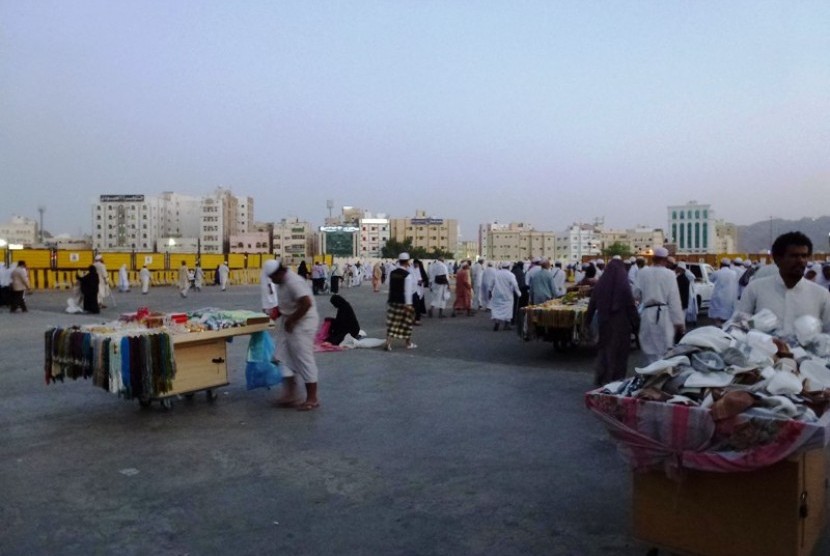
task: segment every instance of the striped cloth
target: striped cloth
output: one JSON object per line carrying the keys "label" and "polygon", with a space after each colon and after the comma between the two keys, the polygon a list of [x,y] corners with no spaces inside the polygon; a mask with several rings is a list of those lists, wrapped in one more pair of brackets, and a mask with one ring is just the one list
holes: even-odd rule
{"label": "striped cloth", "polygon": [[411,337],[414,318],[414,312],[411,306],[399,303],[389,303],[387,311],[387,337],[401,338],[407,340]]}

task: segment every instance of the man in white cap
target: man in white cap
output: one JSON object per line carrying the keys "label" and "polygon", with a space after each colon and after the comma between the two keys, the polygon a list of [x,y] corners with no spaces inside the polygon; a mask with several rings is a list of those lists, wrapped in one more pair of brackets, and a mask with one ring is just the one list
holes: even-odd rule
{"label": "man in white cap", "polygon": [[631,257],[632,263],[628,275],[630,284],[634,287],[636,283],[638,273],[645,265],[645,258],[641,256]]}
{"label": "man in white cap", "polygon": [[653,252],[653,264],[638,271],[636,283],[633,294],[639,304],[641,317],[639,332],[639,342],[648,364],[660,359],[668,349],[674,345],[675,336],[685,333],[684,316],[675,273],[667,268],[668,260],[668,250],[663,247],[656,247]]}
{"label": "man in white cap", "polygon": [[566,291],[565,285],[567,276],[565,270],[562,269],[562,261],[556,261],[554,265],[553,273],[553,277],[555,289],[555,297],[561,297],[565,295]]}
{"label": "man in white cap", "polygon": [[413,349],[417,347],[412,341],[411,337],[415,318],[415,309],[413,303],[414,286],[413,277],[409,269],[410,263],[410,255],[406,251],[399,254],[397,267],[388,274],[389,290],[387,306],[387,331],[385,351],[392,351],[392,338],[399,338],[405,340],[407,349]]}
{"label": "man in white cap", "polygon": [[531,287],[531,282],[534,275],[539,272],[542,268],[541,264],[542,260],[540,257],[535,257],[531,259],[530,265],[528,269],[525,274],[525,282],[524,286]]}
{"label": "man in white cap", "polygon": [[278,306],[277,285],[269,278],[279,268],[280,262],[274,259],[265,260],[260,278],[261,300],[261,304],[263,312],[268,315],[272,320],[276,321],[279,315],[277,308]]}
{"label": "man in white cap", "polygon": [[[300,411],[309,411],[319,407],[318,392],[318,370],[314,356],[314,338],[318,327],[319,317],[311,290],[304,279],[276,260],[277,265],[269,277],[277,286],[279,317],[277,328],[278,345],[282,346],[283,374],[284,393],[276,403],[279,407],[296,407]],[[300,376],[305,383],[306,400],[298,404],[296,398],[296,381],[295,374]],[[274,268],[274,264],[267,260],[268,270]]]}
{"label": "man in white cap", "polygon": [[441,255],[429,266],[428,275],[431,295],[430,298],[430,306],[428,310],[428,315],[431,319],[433,315],[433,308],[437,308],[438,312],[439,318],[444,318],[443,311],[450,297],[449,270]]}
{"label": "man in white cap", "polygon": [[229,267],[227,261],[223,261],[223,263],[219,266],[217,270],[219,277],[219,283],[221,291],[225,291],[227,287],[229,280]]}
{"label": "man in white cap", "polygon": [[106,299],[111,296],[111,291],[107,269],[104,263],[102,255],[99,254],[94,257],[94,265],[99,276],[98,303],[101,308],[106,308],[106,305],[102,302]]}
{"label": "man in white cap", "polygon": [[738,296],[738,279],[731,267],[731,261],[727,258],[722,258],[720,265],[720,269],[712,274],[710,278],[714,285],[708,311],[708,315],[714,322],[716,326],[720,326],[733,315]]}
{"label": "man in white cap", "polygon": [[510,262],[503,262],[495,273],[494,279],[489,293],[490,301],[491,319],[495,322],[493,331],[498,331],[501,322],[504,321],[504,330],[510,330],[510,322],[513,318],[513,313],[514,295],[518,297],[521,293],[517,280],[514,274],[509,270],[510,266]]}

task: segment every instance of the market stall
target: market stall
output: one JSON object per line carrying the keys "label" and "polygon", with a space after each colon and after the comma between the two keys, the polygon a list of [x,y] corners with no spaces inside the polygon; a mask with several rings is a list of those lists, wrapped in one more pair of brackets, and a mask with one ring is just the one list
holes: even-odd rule
{"label": "market stall", "polygon": [[557,349],[564,349],[582,343],[587,343],[594,340],[585,337],[583,324],[588,305],[588,298],[581,297],[579,293],[570,293],[563,297],[551,300],[541,304],[525,306],[521,310],[522,328],[527,339],[535,339],[553,342]]}
{"label": "market stall", "polygon": [[91,379],[93,384],[125,399],[138,399],[143,407],[157,400],[166,408],[170,407],[172,398],[179,395],[191,396],[200,391],[206,391],[209,400],[215,399],[214,389],[228,384],[227,341],[237,336],[254,334],[269,329],[269,318],[263,314],[249,311],[225,311],[217,309],[204,309],[188,314],[135,313],[122,315],[121,320],[105,324],[51,328],[45,332],[45,380],[47,384],[80,378]]}
{"label": "market stall", "polygon": [[810,323],[810,333],[788,338],[774,337],[775,323],[767,314],[731,324],[726,330],[708,326],[691,331],[662,360],[636,370],[635,376],[586,393],[586,406],[602,421],[633,473],[632,515],[635,537],[654,546],[678,552],[711,556],[778,555],[809,556],[823,531],[826,515],[826,447],[830,438],[830,338]]}

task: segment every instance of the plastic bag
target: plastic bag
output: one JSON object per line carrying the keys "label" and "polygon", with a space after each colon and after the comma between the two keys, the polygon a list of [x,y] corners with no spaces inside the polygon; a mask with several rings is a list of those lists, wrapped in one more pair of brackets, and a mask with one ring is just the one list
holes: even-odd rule
{"label": "plastic bag", "polygon": [[451,293],[448,288],[446,289],[445,289],[442,295],[444,301],[449,301],[451,298]]}
{"label": "plastic bag", "polygon": [[272,361],[276,350],[273,340],[268,332],[260,331],[252,334],[249,342],[246,367],[246,384],[248,390],[265,387],[269,388],[280,383],[282,376],[279,366]]}

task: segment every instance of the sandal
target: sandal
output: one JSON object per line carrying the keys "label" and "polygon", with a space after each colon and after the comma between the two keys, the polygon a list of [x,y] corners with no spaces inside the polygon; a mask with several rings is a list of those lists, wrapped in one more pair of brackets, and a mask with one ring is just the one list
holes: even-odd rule
{"label": "sandal", "polygon": [[415,349],[419,346],[415,345],[417,344],[411,343],[406,346],[406,349]]}
{"label": "sandal", "polygon": [[315,409],[319,407],[320,406],[319,402],[305,402],[296,407],[298,411],[310,411]]}

